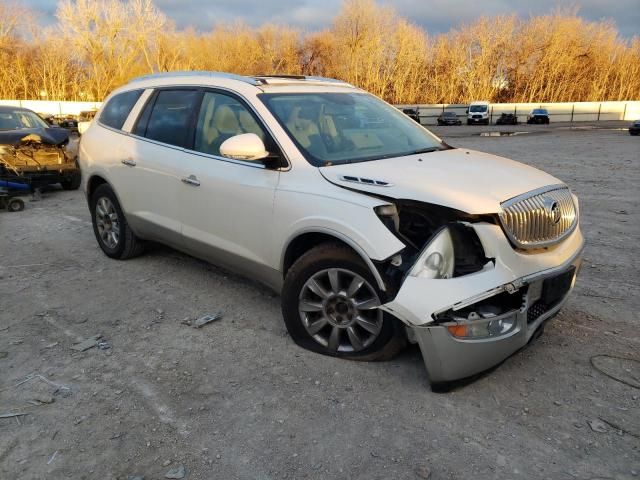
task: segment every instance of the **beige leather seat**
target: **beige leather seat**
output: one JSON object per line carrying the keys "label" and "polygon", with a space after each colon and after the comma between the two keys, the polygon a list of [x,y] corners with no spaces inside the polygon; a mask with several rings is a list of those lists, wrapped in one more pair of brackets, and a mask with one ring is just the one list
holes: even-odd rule
{"label": "beige leather seat", "polygon": [[227,105],[220,105],[215,112],[213,120],[213,124],[220,134],[221,135],[232,136],[241,133],[240,126],[238,119],[231,108]]}
{"label": "beige leather seat", "polygon": [[257,135],[264,141],[264,133],[262,129],[251,114],[245,110],[241,110],[238,114],[239,123],[243,133],[253,133]]}
{"label": "beige leather seat", "polygon": [[208,121],[209,109],[209,105],[207,105],[207,111],[205,111],[205,116],[201,141],[200,140],[201,148],[198,150],[215,155],[220,155],[220,147],[223,142],[228,139],[243,132],[240,127],[238,119],[231,108],[227,105],[223,104],[215,108],[210,121]]}
{"label": "beige leather seat", "polygon": [[310,137],[315,135],[319,136],[319,130],[316,124],[312,120],[299,117],[301,107],[294,107],[286,124],[288,129],[295,138],[304,148],[308,149],[311,145]]}

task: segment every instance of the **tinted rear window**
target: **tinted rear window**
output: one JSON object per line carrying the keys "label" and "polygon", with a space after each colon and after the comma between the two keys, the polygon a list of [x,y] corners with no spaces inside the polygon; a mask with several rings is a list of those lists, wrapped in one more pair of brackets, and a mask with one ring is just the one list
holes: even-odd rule
{"label": "tinted rear window", "polygon": [[141,95],[144,90],[134,90],[121,93],[110,99],[104,108],[100,116],[100,122],[103,124],[116,129],[121,129],[133,107]]}
{"label": "tinted rear window", "polygon": [[[189,132],[191,131],[190,125],[195,101],[200,92],[189,90],[165,90],[159,92],[150,113],[144,134],[147,138],[168,144],[184,147],[187,141]],[[141,129],[137,125],[135,133],[142,134]]]}

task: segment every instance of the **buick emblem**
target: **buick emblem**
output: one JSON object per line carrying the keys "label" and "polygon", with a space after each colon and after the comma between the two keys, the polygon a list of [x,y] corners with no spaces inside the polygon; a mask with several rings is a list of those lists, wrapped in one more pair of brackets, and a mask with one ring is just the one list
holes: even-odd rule
{"label": "buick emblem", "polygon": [[548,215],[554,225],[559,223],[562,217],[562,213],[558,202],[550,198],[544,198],[544,205]]}

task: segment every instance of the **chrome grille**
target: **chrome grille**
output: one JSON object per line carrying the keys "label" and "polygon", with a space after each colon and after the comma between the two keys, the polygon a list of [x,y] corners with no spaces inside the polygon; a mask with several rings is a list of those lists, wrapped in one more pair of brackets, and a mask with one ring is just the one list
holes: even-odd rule
{"label": "chrome grille", "polygon": [[570,190],[565,185],[554,185],[523,194],[506,201],[501,204],[503,210],[499,216],[505,231],[513,243],[520,248],[537,248],[555,244],[571,233],[577,224],[578,217],[575,205]]}

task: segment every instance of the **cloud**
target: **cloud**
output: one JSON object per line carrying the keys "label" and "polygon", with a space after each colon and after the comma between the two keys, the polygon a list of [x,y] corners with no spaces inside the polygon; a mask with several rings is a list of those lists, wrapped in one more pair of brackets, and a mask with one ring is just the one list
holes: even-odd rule
{"label": "cloud", "polygon": [[[268,23],[283,24],[310,30],[315,30],[327,27],[340,8],[341,0],[179,0],[155,0],[156,5],[180,27],[192,26],[200,30],[208,30],[217,23],[226,23],[239,20],[252,26]],[[492,0],[488,1],[464,0],[382,0],[378,3],[392,6],[403,16],[432,33],[442,33],[461,24],[470,22],[482,15],[516,14],[522,17],[549,13],[558,7],[567,6],[567,2],[559,0]],[[590,21],[606,18],[615,20],[621,35],[629,37],[640,33],[640,11],[637,0],[617,0],[613,2],[605,0],[582,0],[570,4],[579,7],[579,15]],[[42,23],[54,23],[56,3],[50,0],[22,0],[23,4],[39,12]]]}

